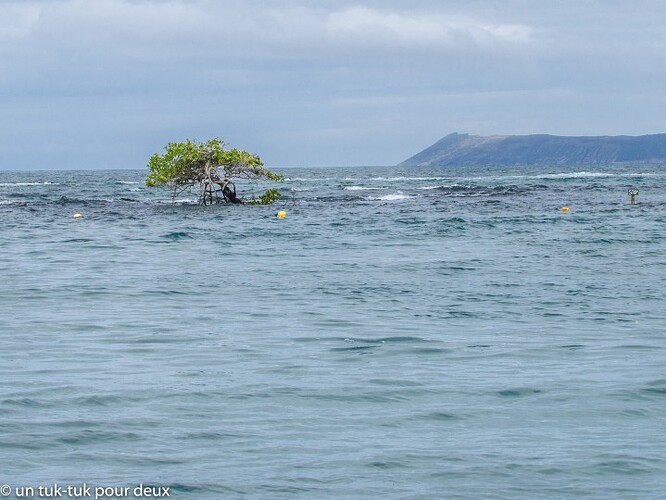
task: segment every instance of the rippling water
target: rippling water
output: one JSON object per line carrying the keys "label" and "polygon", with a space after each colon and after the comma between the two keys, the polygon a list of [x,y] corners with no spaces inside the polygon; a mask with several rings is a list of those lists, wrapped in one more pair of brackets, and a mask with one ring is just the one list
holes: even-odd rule
{"label": "rippling water", "polygon": [[[566,498],[663,498],[666,490],[666,171],[658,165],[597,169],[284,169],[283,199],[275,206],[195,206],[190,199],[173,205],[167,192],[145,189],[140,171],[0,172],[0,483],[16,488],[54,484],[118,486],[152,485],[170,488],[171,498]],[[629,206],[627,188],[638,187],[637,205]],[[273,216],[279,208],[288,211],[285,220]]]}

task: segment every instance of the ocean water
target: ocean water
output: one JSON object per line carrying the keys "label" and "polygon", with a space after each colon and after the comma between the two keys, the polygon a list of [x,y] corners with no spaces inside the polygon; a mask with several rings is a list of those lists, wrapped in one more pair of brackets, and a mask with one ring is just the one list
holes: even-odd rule
{"label": "ocean water", "polygon": [[[8,498],[57,496],[53,486],[89,486],[78,498],[111,498],[111,488],[120,488],[118,498],[135,498],[138,484],[177,499],[277,498],[666,498],[666,166],[443,169],[391,168],[284,169],[283,200],[272,206],[196,206],[191,198],[172,205],[168,192],[143,187],[144,171],[0,172],[0,484]],[[640,189],[636,205],[629,205],[628,187]],[[274,217],[280,208],[288,212],[284,220]],[[247,194],[262,187],[247,185]]]}

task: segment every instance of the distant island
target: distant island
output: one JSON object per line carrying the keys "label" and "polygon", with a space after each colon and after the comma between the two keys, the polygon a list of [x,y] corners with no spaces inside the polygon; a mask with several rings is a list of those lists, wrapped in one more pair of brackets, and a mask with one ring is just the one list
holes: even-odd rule
{"label": "distant island", "polygon": [[594,165],[633,162],[666,162],[666,134],[659,134],[636,136],[571,136],[539,135],[503,135],[483,136],[454,133],[443,138],[431,146],[401,163],[400,166],[475,166],[496,165],[500,166],[521,165]]}

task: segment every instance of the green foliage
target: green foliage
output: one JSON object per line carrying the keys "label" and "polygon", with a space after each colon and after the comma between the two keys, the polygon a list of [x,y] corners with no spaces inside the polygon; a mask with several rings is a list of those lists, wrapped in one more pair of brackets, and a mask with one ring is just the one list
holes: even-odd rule
{"label": "green foliage", "polygon": [[[265,168],[259,156],[237,149],[224,150],[224,142],[217,138],[203,142],[188,140],[179,143],[171,142],[164,149],[164,153],[154,153],[148,163],[149,173],[145,182],[148,187],[165,187],[174,189],[174,196],[197,185],[200,187],[200,201],[205,202],[205,190],[214,185],[219,187],[232,183],[238,179],[255,180],[261,178],[280,182],[284,177]],[[260,199],[269,203],[278,197],[270,189]]]}
{"label": "green foliage", "polygon": [[278,189],[272,188],[266,191],[260,196],[257,198],[253,197],[252,203],[262,205],[267,205],[271,204],[276,201],[282,196]]}
{"label": "green foliage", "polygon": [[151,156],[148,165],[150,173],[146,180],[146,185],[150,187],[159,186],[168,186],[177,187],[200,180],[201,172],[206,162],[214,161],[223,150],[223,143],[218,139],[214,139],[205,143],[199,144],[189,139],[179,143],[169,143],[165,148],[165,153],[161,156],[158,152]]}

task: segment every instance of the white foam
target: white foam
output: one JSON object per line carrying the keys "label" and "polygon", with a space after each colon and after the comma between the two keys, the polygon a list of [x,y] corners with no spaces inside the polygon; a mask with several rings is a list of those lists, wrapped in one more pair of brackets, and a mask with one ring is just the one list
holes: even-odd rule
{"label": "white foam", "polygon": [[176,205],[193,204],[198,204],[198,199],[192,198],[178,198],[175,200],[170,199],[166,200],[167,199],[156,200],[156,203],[160,205],[171,205],[178,204]]}
{"label": "white foam", "polygon": [[353,185],[355,186],[347,186],[343,188],[344,190],[353,191],[373,190],[378,190],[382,188],[375,187],[357,186]]}
{"label": "white foam", "polygon": [[0,186],[4,187],[19,186],[35,186],[50,185],[54,185],[54,183],[46,181],[44,182],[8,182],[0,183]]}
{"label": "white foam", "polygon": [[394,193],[376,197],[371,197],[367,198],[370,200],[385,201],[397,201],[411,198],[411,197],[400,192],[396,193]]}
{"label": "white foam", "polygon": [[286,182],[318,182],[336,180],[338,179],[330,177],[324,178],[309,178],[297,177],[291,178],[287,177],[283,180]]}
{"label": "white foam", "polygon": [[543,174],[534,176],[534,178],[541,179],[556,179],[579,178],[584,178],[607,177],[614,177],[618,175],[613,173],[591,172],[582,171],[580,172],[563,173],[555,174]]}
{"label": "white foam", "polygon": [[[398,182],[401,181],[438,181],[451,179],[447,177],[421,177],[399,176],[395,177],[375,177],[369,178],[366,180],[371,181]],[[352,181],[359,180],[356,178],[350,178],[348,177],[343,180],[348,181]]]}

